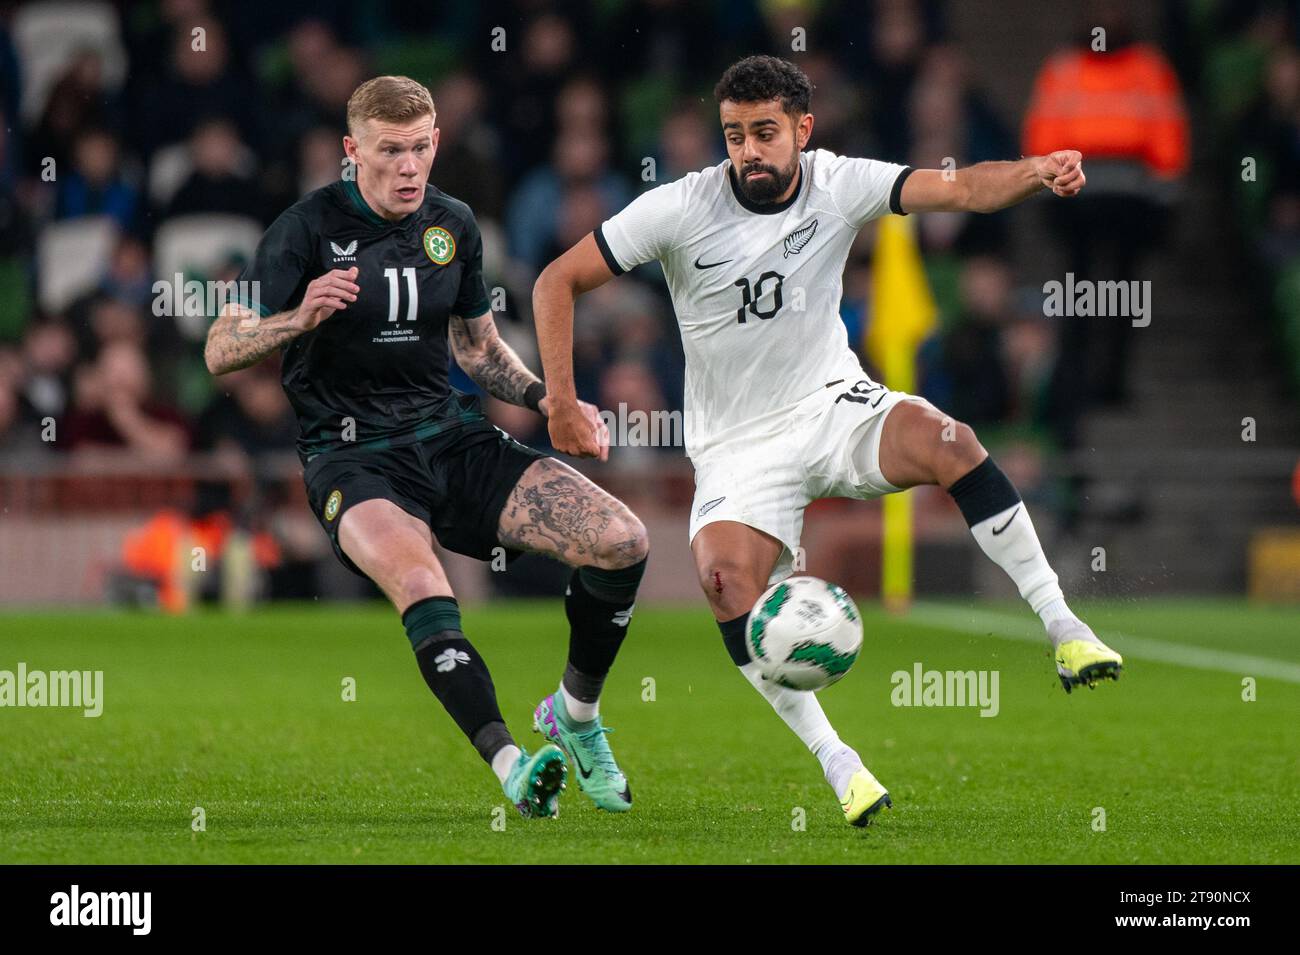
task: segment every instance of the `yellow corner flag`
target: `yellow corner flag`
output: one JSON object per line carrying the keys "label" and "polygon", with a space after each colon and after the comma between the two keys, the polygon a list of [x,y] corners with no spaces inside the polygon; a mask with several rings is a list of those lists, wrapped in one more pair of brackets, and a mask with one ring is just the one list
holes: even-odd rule
{"label": "yellow corner flag", "polygon": [[[937,309],[930,289],[910,218],[891,215],[879,219],[872,273],[872,300],[871,317],[864,334],[863,349],[884,378],[883,383],[892,390],[911,392],[916,390],[916,359],[919,348],[936,326]],[[882,500],[883,533],[882,550],[882,601],[887,610],[900,611],[908,608],[912,595],[912,560],[913,552],[911,496],[905,494],[891,494]]]}

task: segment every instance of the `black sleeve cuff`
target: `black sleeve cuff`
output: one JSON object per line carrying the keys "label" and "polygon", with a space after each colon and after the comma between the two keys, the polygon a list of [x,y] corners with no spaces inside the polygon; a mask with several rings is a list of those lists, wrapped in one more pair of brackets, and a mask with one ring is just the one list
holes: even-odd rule
{"label": "black sleeve cuff", "polygon": [[915,170],[909,166],[900,171],[892,187],[889,200],[889,207],[891,212],[897,215],[908,215],[901,207],[901,193],[903,185],[910,174]]}
{"label": "black sleeve cuff", "polygon": [[603,225],[594,229],[594,236],[599,249],[608,267],[615,276],[621,275],[626,271],[618,262],[613,254],[603,233]]}
{"label": "black sleeve cuff", "polygon": [[483,299],[481,302],[467,306],[456,306],[452,309],[451,313],[466,320],[475,319],[491,311],[490,303],[490,299]]}

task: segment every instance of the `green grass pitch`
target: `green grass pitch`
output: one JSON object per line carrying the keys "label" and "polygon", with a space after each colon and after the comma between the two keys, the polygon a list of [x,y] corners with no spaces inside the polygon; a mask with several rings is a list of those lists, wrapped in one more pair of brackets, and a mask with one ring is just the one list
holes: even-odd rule
{"label": "green grass pitch", "polygon": [[[633,812],[618,817],[598,813],[571,783],[557,820],[523,820],[422,682],[395,614],[383,607],[294,606],[231,616],[210,611],[183,619],[106,612],[0,615],[0,669],[103,669],[105,709],[97,720],[68,709],[0,708],[0,863],[1294,863],[1299,862],[1300,614],[1232,601],[1112,601],[1081,606],[1082,614],[1127,657],[1120,683],[1063,693],[1035,619],[1022,606],[924,605],[898,619],[864,604],[865,651],[851,674],[820,696],[835,726],[892,792],[896,807],[865,831],[847,827],[815,761],[731,666],[705,606],[640,607],[601,707],[636,800]],[[489,661],[505,716],[522,745],[535,746],[530,711],[561,675],[567,632],[559,601],[467,608],[465,630]],[[894,707],[890,675],[920,662],[929,670],[998,670],[1001,708],[992,719],[971,708]],[[1254,702],[1243,701],[1243,676],[1256,679]],[[203,807],[206,830],[192,831],[194,807]],[[356,680],[356,701],[342,700],[346,677]]]}

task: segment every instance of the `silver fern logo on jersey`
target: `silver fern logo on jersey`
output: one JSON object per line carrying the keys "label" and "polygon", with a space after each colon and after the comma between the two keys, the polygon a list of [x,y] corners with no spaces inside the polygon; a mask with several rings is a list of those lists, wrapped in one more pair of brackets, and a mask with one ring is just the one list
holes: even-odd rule
{"label": "silver fern logo on jersey", "polygon": [[784,238],[784,257],[788,258],[791,254],[798,254],[808,243],[815,233],[818,225],[818,219],[814,219],[810,224],[794,231]]}
{"label": "silver fern logo on jersey", "polygon": [[359,241],[354,240],[345,246],[341,246],[332,240],[329,244],[334,254],[334,263],[349,261],[355,261],[355,255]]}

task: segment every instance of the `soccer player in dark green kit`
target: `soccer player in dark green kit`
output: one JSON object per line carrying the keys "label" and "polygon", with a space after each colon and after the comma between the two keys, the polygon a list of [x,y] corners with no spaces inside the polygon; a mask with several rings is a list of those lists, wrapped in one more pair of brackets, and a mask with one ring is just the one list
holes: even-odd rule
{"label": "soccer player in dark green kit", "polygon": [[[363,83],[349,100],[344,147],[356,173],[306,196],[273,222],[239,284],[258,293],[226,307],[209,330],[205,358],[213,375],[244,368],[283,348],[282,383],[300,421],[299,449],[310,504],[344,566],[373,580],[396,606],[428,686],[500,780],[506,794],[525,817],[554,817],[566,776],[565,753],[576,762],[580,787],[601,809],[627,811],[631,791],[610,750],[598,710],[599,693],[628,627],[648,548],[644,526],[628,508],[567,465],[516,442],[485,419],[477,398],[453,391],[448,382],[449,356],[491,396],[547,414],[546,388],[497,334],[482,278],[482,240],[470,208],[427,183],[439,138],[433,101],[426,87],[405,77],[381,76]],[[488,668],[463,633],[457,601],[431,545],[434,536],[444,548],[488,560],[496,548],[545,554],[575,567],[564,601],[570,626],[568,658],[559,689],[536,706],[533,724],[547,742],[532,756],[516,745],[500,713]],[[603,428],[594,406],[582,405],[594,427]]]}

